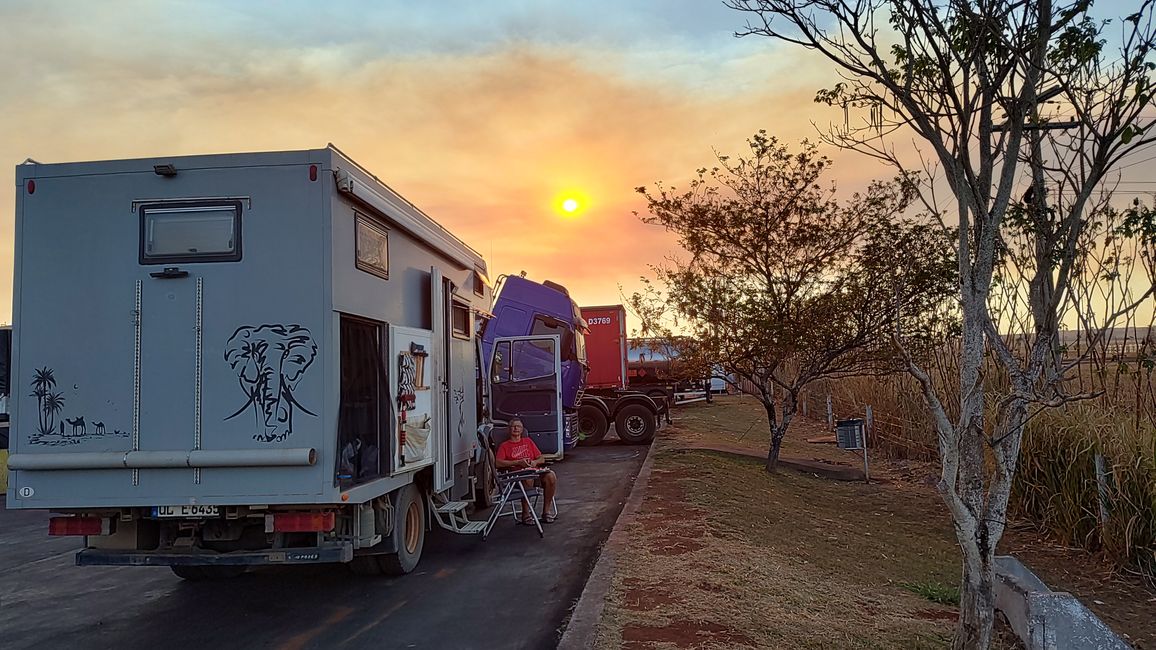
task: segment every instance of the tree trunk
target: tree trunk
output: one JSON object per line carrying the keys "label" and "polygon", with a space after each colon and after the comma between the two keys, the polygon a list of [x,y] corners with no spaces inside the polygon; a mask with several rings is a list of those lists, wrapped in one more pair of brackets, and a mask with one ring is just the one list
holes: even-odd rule
{"label": "tree trunk", "polygon": [[987,649],[991,646],[994,618],[994,573],[993,552],[982,553],[975,548],[977,540],[971,539],[969,544],[972,548],[964,550],[963,571],[960,597],[959,618],[952,645],[953,650]]}
{"label": "tree trunk", "polygon": [[766,461],[765,468],[768,473],[774,473],[777,469],[781,445],[783,438],[795,411],[797,402],[795,396],[789,392],[785,395],[781,419],[777,424],[774,415],[774,402],[763,402],[768,415],[771,440]]}
{"label": "tree trunk", "polygon": [[767,472],[772,473],[776,470],[777,466],[782,436],[777,425],[777,420],[774,401],[771,395],[764,393],[762,402],[768,418],[768,427],[771,440],[766,460],[765,467]]}
{"label": "tree trunk", "polygon": [[774,473],[777,469],[782,438],[782,433],[772,430],[772,438],[766,461],[765,468],[768,473]]}

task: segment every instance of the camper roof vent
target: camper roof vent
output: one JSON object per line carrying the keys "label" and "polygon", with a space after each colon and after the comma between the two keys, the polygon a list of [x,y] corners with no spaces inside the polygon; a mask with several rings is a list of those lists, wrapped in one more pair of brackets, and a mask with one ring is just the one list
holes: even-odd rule
{"label": "camper roof vent", "polygon": [[177,171],[174,165],[170,163],[158,164],[153,166],[154,173],[160,176],[169,177],[177,176]]}

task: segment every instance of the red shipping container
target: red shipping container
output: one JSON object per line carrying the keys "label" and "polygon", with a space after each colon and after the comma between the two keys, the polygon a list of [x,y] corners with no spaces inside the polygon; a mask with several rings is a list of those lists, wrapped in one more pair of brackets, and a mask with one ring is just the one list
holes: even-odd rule
{"label": "red shipping container", "polygon": [[627,388],[626,366],[627,362],[626,312],[622,304],[608,306],[581,307],[581,316],[587,323],[589,330],[585,338],[589,371],[586,384],[587,389],[614,388]]}

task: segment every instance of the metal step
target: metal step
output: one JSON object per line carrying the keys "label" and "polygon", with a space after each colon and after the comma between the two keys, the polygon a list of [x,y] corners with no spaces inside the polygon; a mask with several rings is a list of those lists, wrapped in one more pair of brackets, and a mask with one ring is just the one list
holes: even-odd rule
{"label": "metal step", "polygon": [[462,526],[456,531],[462,534],[479,534],[483,532],[487,526],[487,522],[483,521],[470,521],[460,525]]}
{"label": "metal step", "polygon": [[469,506],[469,502],[465,501],[451,501],[446,503],[437,505],[436,512],[443,513],[455,513],[463,511]]}

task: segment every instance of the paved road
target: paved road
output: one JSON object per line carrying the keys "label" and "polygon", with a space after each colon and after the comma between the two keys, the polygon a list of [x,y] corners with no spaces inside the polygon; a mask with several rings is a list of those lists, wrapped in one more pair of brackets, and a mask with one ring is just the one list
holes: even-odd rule
{"label": "paved road", "polygon": [[0,647],[127,648],[374,648],[553,648],[557,640],[643,459],[646,448],[609,443],[599,447],[577,450],[558,466],[560,520],[546,528],[545,539],[505,517],[486,542],[437,530],[427,540],[422,562],[414,573],[402,578],[359,578],[340,565],[260,568],[231,582],[186,583],[164,568],[74,567],[75,538],[46,538],[48,513],[0,509]]}

